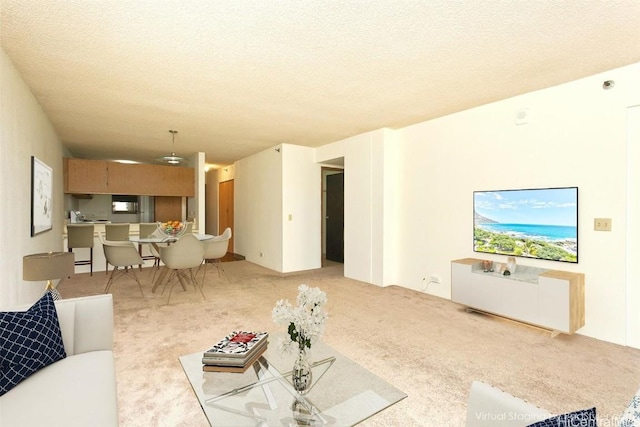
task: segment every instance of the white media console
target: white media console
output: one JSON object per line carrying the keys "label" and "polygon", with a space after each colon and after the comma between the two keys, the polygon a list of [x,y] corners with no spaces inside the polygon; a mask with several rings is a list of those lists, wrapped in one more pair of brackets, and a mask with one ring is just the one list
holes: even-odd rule
{"label": "white media console", "polygon": [[471,309],[489,313],[534,325],[553,331],[554,335],[558,333],[572,334],[585,324],[585,305],[584,274],[525,266],[518,264],[514,274],[505,276],[497,272],[483,272],[483,259],[466,258],[452,261],[451,266],[451,285],[452,301],[466,306]]}

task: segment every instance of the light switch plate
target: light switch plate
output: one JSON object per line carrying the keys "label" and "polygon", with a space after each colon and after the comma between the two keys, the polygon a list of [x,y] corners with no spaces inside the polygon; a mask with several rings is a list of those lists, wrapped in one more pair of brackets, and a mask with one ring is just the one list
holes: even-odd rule
{"label": "light switch plate", "polygon": [[594,218],[594,230],[597,231],[611,231],[611,218]]}

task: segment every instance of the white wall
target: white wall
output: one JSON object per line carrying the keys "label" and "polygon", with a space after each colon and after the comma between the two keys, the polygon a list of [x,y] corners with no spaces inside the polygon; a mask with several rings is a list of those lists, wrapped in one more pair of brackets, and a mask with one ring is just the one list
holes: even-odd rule
{"label": "white wall", "polygon": [[235,163],[235,207],[235,252],[246,257],[247,260],[280,272],[289,272],[317,268],[321,266],[320,220],[321,208],[321,175],[320,166],[314,161],[314,152],[312,148],[282,144],[241,160]]}
{"label": "white wall", "polygon": [[282,271],[283,267],[282,257],[283,249],[283,209],[282,172],[283,162],[281,152],[283,147],[277,146],[266,150],[236,162],[234,166],[235,171],[234,186],[234,252],[244,256],[249,261],[277,271]]}
{"label": "white wall", "polygon": [[396,186],[398,182],[398,169],[397,146],[394,131],[387,129],[381,129],[341,141],[344,151],[345,175],[345,247],[344,276],[382,286],[396,284],[396,223],[398,204],[398,192]]}
{"label": "white wall", "polygon": [[[627,328],[626,335],[627,345],[640,348],[640,291],[640,264],[638,260],[640,256],[640,104],[628,109],[627,168],[627,244],[626,271],[627,293],[626,298]],[[640,81],[636,84],[640,88]]]}
{"label": "white wall", "polygon": [[377,170],[377,184],[382,190],[381,210],[382,214],[377,221],[378,227],[374,227],[373,233],[380,235],[380,252],[382,256],[378,281],[373,282],[384,286],[397,284],[398,250],[398,213],[400,206],[399,193],[400,177],[401,173],[398,156],[399,152],[398,147],[397,132],[389,129],[384,129],[377,133],[377,143],[381,146],[380,150],[382,154],[378,157]]}
{"label": "white wall", "polygon": [[[63,148],[50,122],[4,51],[0,49],[0,198],[0,217],[3,243],[0,247],[0,269],[2,276],[0,283],[0,309],[16,305],[28,304],[34,301],[41,295],[44,288],[44,282],[23,282],[22,277],[22,257],[27,254],[62,250],[63,244],[62,235],[64,206],[63,197],[63,168],[62,164]],[[30,232],[30,157],[35,156],[53,169],[53,229],[31,237]]]}
{"label": "white wall", "polygon": [[370,132],[344,140],[345,163],[344,194],[344,276],[358,280],[373,283],[373,242],[372,229],[373,225],[372,212],[373,207],[372,168],[372,136]]}
{"label": "white wall", "polygon": [[[472,192],[478,190],[571,186],[579,186],[579,264],[518,259],[519,263],[541,267],[586,273],[586,325],[579,333],[617,343],[626,343],[626,235],[627,147],[627,107],[640,104],[640,63],[570,83],[505,100],[398,130],[400,175],[398,189],[400,196],[398,219],[397,284],[420,290],[423,276],[435,273],[443,278],[442,284],[431,284],[428,292],[450,299],[450,260],[478,256],[472,249]],[[612,218],[613,229],[610,233],[593,231],[594,217]],[[529,124],[515,125],[515,115],[523,108],[529,108]],[[602,89],[602,81],[610,79],[617,81],[615,88],[607,91]],[[504,261],[505,257],[481,254],[481,258]],[[630,253],[630,262],[638,262],[640,253]],[[640,300],[630,306],[637,308]]]}
{"label": "white wall", "polygon": [[321,268],[321,168],[314,160],[314,150],[307,147],[283,144],[282,148],[283,166],[283,217],[283,271],[288,272]]}
{"label": "white wall", "polygon": [[195,227],[199,232],[204,233],[206,226],[205,210],[206,188],[205,153],[199,152],[189,159],[189,166],[195,169],[194,185],[195,191],[195,197],[191,197],[187,198],[186,220],[187,219],[195,218]]}

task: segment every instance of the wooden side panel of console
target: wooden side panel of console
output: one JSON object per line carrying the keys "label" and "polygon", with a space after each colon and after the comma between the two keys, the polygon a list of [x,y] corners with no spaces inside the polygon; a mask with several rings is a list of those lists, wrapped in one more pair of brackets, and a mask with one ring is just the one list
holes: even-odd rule
{"label": "wooden side panel of console", "polygon": [[562,329],[553,328],[562,331],[571,334],[585,325],[585,279],[583,273],[577,273],[554,270],[550,270],[540,274],[539,278],[539,282],[541,298],[541,312],[550,317],[553,315],[552,311],[550,307],[554,304],[562,304],[564,316]]}

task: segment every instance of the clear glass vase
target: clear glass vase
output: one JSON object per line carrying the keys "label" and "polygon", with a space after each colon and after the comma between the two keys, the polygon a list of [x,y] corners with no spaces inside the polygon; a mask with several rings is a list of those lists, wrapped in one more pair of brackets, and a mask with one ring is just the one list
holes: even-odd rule
{"label": "clear glass vase", "polygon": [[297,393],[304,394],[310,389],[312,381],[312,372],[310,364],[307,357],[306,351],[301,349],[298,354],[298,356],[294,364],[292,372],[292,384]]}

